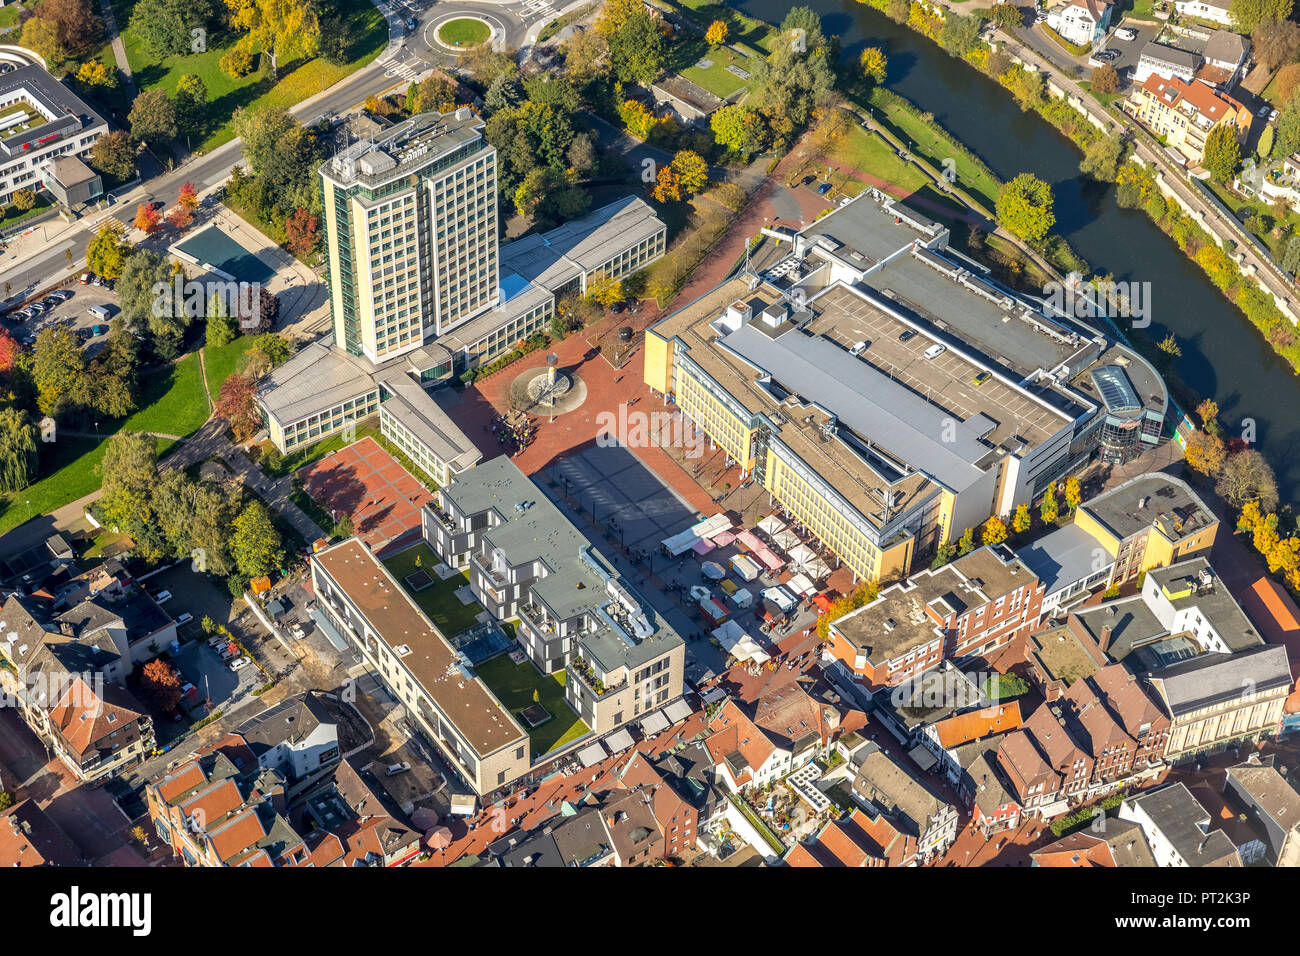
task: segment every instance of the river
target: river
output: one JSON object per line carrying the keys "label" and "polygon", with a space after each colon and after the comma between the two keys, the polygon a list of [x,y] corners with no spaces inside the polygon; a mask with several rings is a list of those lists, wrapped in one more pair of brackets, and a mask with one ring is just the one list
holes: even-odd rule
{"label": "river", "polygon": [[[888,55],[889,87],[927,112],[982,159],[1004,181],[1029,170],[1053,186],[1057,229],[1098,274],[1113,273],[1115,280],[1151,282],[1151,327],[1132,334],[1159,341],[1172,330],[1183,353],[1174,363],[1175,372],[1195,393],[1217,399],[1225,427],[1235,430],[1245,418],[1255,421],[1257,445],[1275,468],[1283,502],[1300,501],[1300,380],[1237,309],[1230,305],[1195,264],[1141,212],[1119,208],[1114,199],[1114,187],[1079,176],[1080,153],[1072,143],[1038,115],[1021,111],[1007,91],[970,65],[949,56],[934,43],[855,0],[801,0],[821,15],[825,33],[839,37],[844,55],[854,61],[865,45],[879,45]],[[731,5],[754,17],[778,24],[791,6],[774,0],[739,0]]]}

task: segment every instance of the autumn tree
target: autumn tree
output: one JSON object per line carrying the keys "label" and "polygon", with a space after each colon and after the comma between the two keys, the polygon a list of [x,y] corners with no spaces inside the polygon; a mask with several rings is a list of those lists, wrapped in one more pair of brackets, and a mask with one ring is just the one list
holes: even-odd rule
{"label": "autumn tree", "polygon": [[103,173],[121,180],[129,180],[135,173],[135,149],[125,131],[114,130],[104,134],[96,140],[91,150],[90,164]]}
{"label": "autumn tree", "polygon": [[291,214],[286,222],[286,244],[291,252],[303,259],[315,251],[320,241],[319,224],[318,218],[307,210],[299,207]]}
{"label": "autumn tree", "polygon": [[682,201],[682,192],[680,179],[673,169],[671,165],[665,165],[660,167],[656,177],[655,185],[653,191],[653,196],[656,201],[664,203]]}
{"label": "autumn tree", "polygon": [[86,257],[88,267],[95,273],[108,279],[116,279],[120,277],[125,260],[130,247],[123,238],[123,226],[116,220],[108,217],[88,246]]}
{"label": "autumn tree", "polygon": [[1292,61],[1300,50],[1300,26],[1288,19],[1268,19],[1260,22],[1251,33],[1251,49],[1256,63],[1271,72]]}
{"label": "autumn tree", "polygon": [[610,305],[624,298],[623,281],[611,277],[605,274],[601,274],[588,279],[586,289],[586,298],[601,305]]}
{"label": "autumn tree", "polygon": [[176,106],[164,90],[158,87],[151,87],[141,92],[134,101],[128,119],[132,136],[138,141],[145,142],[174,139],[178,133],[178,122]]}
{"label": "autumn tree", "polygon": [[29,211],[34,207],[37,197],[35,192],[29,188],[20,188],[13,193],[11,199],[12,203],[17,210],[24,212]]}
{"label": "autumn tree", "polygon": [[881,49],[870,45],[861,52],[859,59],[859,66],[865,79],[872,85],[884,83],[887,73],[887,57]]}
{"label": "autumn tree", "polygon": [[161,658],[156,658],[144,664],[140,679],[140,690],[143,695],[151,700],[158,709],[167,712],[175,710],[182,698],[181,683],[169,664]]}
{"label": "autumn tree", "polygon": [[763,121],[757,112],[741,104],[731,104],[716,110],[710,119],[710,125],[717,144],[738,156],[745,157],[752,153],[762,150],[766,145],[767,132]]}
{"label": "autumn tree", "polygon": [[316,4],[310,0],[225,0],[232,26],[243,33],[235,48],[249,54],[255,50],[270,55],[272,76],[277,78],[279,66],[283,63],[313,57],[320,48],[321,31]]}
{"label": "autumn tree", "polygon": [[20,36],[20,44],[38,54],[44,61],[51,72],[61,75],[65,68],[69,59],[69,52],[59,39],[58,25],[49,20],[34,16],[27,19],[23,25]]}
{"label": "autumn tree", "polygon": [[1032,526],[1032,519],[1029,510],[1028,505],[1022,503],[1017,507],[1012,520],[1012,530],[1019,535],[1029,531]]}
{"label": "autumn tree", "polygon": [[1090,84],[1095,91],[1108,94],[1118,93],[1120,89],[1120,78],[1117,70],[1111,64],[1104,64],[1093,69],[1090,75]]}
{"label": "autumn tree", "polygon": [[1226,446],[1221,437],[1202,430],[1194,433],[1187,441],[1184,454],[1187,465],[1200,473],[1211,477],[1218,476],[1228,456]]}
{"label": "autumn tree", "polygon": [[1080,483],[1077,477],[1072,476],[1066,479],[1064,486],[1064,495],[1070,514],[1073,514],[1080,504],[1082,500],[1082,492]]}
{"label": "autumn tree", "polygon": [[688,196],[698,194],[708,182],[708,164],[698,153],[691,150],[680,150],[675,155],[672,161],[672,170],[676,174],[682,190]]}
{"label": "autumn tree", "polygon": [[1273,471],[1261,453],[1255,449],[1247,449],[1228,456],[1219,473],[1215,488],[1216,492],[1235,508],[1240,508],[1250,501],[1258,502],[1262,511],[1272,511],[1278,500],[1277,484]]}
{"label": "autumn tree", "polygon": [[166,218],[167,224],[178,231],[182,231],[187,228],[193,222],[193,212],[179,204],[168,211]]}
{"label": "autumn tree", "polygon": [[151,203],[147,202],[139,205],[133,224],[134,228],[141,230],[147,235],[151,235],[161,227],[161,212]]}
{"label": "autumn tree", "polygon": [[1057,483],[1052,481],[1046,490],[1040,508],[1040,517],[1044,524],[1055,524],[1059,515],[1057,492]]}
{"label": "autumn tree", "polygon": [[1006,525],[999,516],[994,515],[987,520],[982,529],[981,540],[984,545],[997,545],[1006,541],[1008,533]]}
{"label": "autumn tree", "polygon": [[284,559],[282,540],[265,505],[259,500],[253,499],[232,522],[229,543],[231,555],[240,574],[247,579],[267,574],[279,567]]}
{"label": "autumn tree", "polygon": [[708,27],[705,34],[706,43],[711,47],[716,48],[721,46],[727,42],[728,36],[728,28],[726,23],[720,20],[715,20]]}
{"label": "autumn tree", "polygon": [[77,71],[76,78],[77,82],[88,88],[101,87],[108,88],[116,85],[116,75],[100,59],[92,59],[82,64]]}
{"label": "autumn tree", "polygon": [[228,422],[238,443],[246,441],[261,429],[263,423],[257,400],[255,382],[247,376],[236,373],[227,377],[220,387],[219,398],[214,413]]}

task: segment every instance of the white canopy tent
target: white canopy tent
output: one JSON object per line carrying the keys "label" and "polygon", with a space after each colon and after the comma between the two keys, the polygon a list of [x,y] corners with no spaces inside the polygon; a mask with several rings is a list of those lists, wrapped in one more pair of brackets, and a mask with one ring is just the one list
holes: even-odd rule
{"label": "white canopy tent", "polygon": [[711,632],[727,653],[742,662],[754,661],[758,663],[764,663],[770,659],[770,655],[734,621],[728,621]]}
{"label": "white canopy tent", "polygon": [[773,541],[775,545],[788,552],[791,548],[795,548],[802,543],[799,537],[793,530],[785,529],[778,532],[772,536]]}
{"label": "white canopy tent", "polygon": [[787,526],[785,522],[776,515],[769,515],[763,519],[758,523],[757,528],[769,536],[773,536],[785,530]]}
{"label": "white canopy tent", "polygon": [[578,760],[584,768],[589,767],[605,759],[608,755],[602,744],[598,740],[579,751],[576,756]]}
{"label": "white canopy tent", "polygon": [[789,589],[802,596],[808,596],[816,592],[816,586],[812,580],[805,574],[801,572],[793,576],[785,585]]}
{"label": "white canopy tent", "polygon": [[633,746],[634,741],[631,735],[626,728],[621,728],[606,738],[604,742],[612,753],[618,753],[627,749]]}

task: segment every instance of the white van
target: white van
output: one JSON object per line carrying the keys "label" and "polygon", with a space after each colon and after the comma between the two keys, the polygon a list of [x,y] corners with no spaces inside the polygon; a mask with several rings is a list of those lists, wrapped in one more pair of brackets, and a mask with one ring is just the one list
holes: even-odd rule
{"label": "white van", "polygon": [[924,357],[929,360],[932,360],[941,354],[946,351],[946,345],[942,344],[934,344],[924,351]]}
{"label": "white van", "polygon": [[88,314],[92,317],[100,321],[107,321],[111,315],[111,310],[108,306],[102,305],[96,305],[87,309]]}
{"label": "white van", "polygon": [[853,345],[853,346],[850,350],[850,354],[856,356],[861,354],[868,346],[868,342],[864,340],[865,341],[859,341]]}

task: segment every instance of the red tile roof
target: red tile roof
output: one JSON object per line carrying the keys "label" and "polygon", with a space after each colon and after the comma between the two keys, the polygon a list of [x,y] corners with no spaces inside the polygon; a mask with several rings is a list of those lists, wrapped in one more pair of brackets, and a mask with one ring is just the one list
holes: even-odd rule
{"label": "red tile roof", "polygon": [[1012,701],[940,720],[934,726],[942,747],[949,749],[998,733],[1008,732],[1021,726],[1022,720],[1019,702]]}

